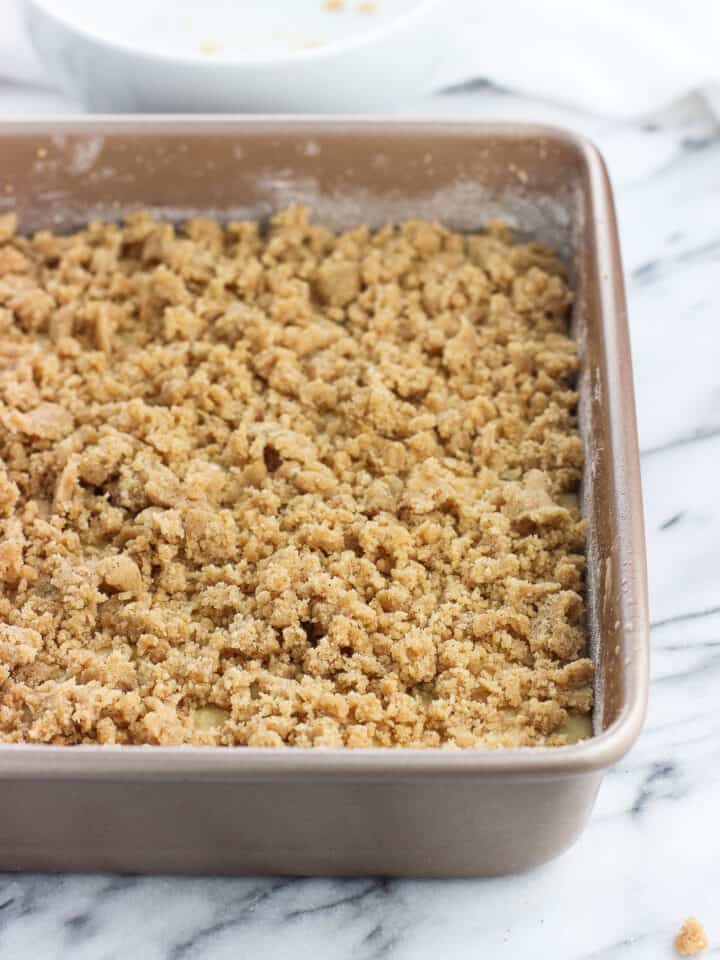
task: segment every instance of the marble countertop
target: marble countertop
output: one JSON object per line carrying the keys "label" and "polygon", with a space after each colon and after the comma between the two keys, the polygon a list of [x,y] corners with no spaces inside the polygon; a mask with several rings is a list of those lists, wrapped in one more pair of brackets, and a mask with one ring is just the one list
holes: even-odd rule
{"label": "marble countertop", "polygon": [[[137,956],[147,960],[218,960],[243,957],[331,960],[552,957],[556,960],[655,960],[673,956],[672,939],[685,916],[695,913],[705,924],[712,945],[707,955],[720,957],[720,715],[717,690],[720,679],[720,507],[717,494],[720,459],[720,293],[720,125],[699,95],[689,95],[660,113],[635,122],[608,120],[501,92],[480,82],[410,105],[403,113],[442,118],[529,120],[565,125],[593,138],[606,156],[616,192],[627,281],[642,455],[650,582],[652,681],[647,727],[633,751],[605,778],[590,825],[574,847],[557,860],[530,873],[506,878],[453,881],[62,876],[0,874],[0,956],[5,960],[109,960]],[[80,107],[49,90],[19,86],[0,80],[0,115],[78,111]]]}

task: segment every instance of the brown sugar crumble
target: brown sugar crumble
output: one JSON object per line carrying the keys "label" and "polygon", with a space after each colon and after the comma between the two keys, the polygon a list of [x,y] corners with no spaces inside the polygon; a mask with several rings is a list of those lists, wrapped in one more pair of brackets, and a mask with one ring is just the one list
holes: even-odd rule
{"label": "brown sugar crumble", "polygon": [[4,742],[419,747],[561,745],[589,735],[592,664],[586,657],[583,600],[585,524],[576,505],[583,456],[576,424],[576,349],[566,330],[570,293],[554,252],[536,244],[516,244],[501,222],[479,235],[463,235],[417,220],[371,232],[363,227],[335,235],[294,207],[276,215],[266,231],[254,222],[217,223],[196,218],[180,229],[135,213],[122,225],[95,223],[72,235],[15,236],[12,216],[0,220],[0,740]]}
{"label": "brown sugar crumble", "polygon": [[708,941],[702,924],[694,917],[688,917],[683,923],[678,933],[675,938],[674,944],[678,953],[683,956],[693,956],[705,950],[708,946]]}

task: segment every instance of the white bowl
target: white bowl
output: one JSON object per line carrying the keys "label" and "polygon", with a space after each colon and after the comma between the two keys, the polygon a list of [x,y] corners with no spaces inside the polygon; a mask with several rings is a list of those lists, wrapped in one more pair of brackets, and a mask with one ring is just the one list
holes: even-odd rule
{"label": "white bowl", "polygon": [[328,10],[323,0],[131,0],[26,0],[25,10],[30,36],[41,58],[64,85],[96,111],[119,112],[357,112],[377,110],[430,90],[433,68],[443,52],[447,5],[438,0],[377,0],[369,5],[357,0],[344,0],[339,10]]}

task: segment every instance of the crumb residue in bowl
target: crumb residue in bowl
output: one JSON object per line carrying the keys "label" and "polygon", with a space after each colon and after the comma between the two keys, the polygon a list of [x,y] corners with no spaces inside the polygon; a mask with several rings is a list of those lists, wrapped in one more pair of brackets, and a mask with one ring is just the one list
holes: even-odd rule
{"label": "crumb residue in bowl", "polygon": [[576,350],[565,329],[571,295],[554,252],[535,244],[515,244],[502,223],[470,237],[418,220],[372,232],[363,227],[340,234],[310,223],[304,210],[278,213],[266,233],[254,222],[191,221],[181,230],[136,213],[123,226],[97,223],[73,235],[13,238],[13,218],[0,220],[0,740],[8,742],[457,747],[565,744],[589,733],[592,665],[585,655],[583,596],[585,525],[572,498],[580,479],[582,451],[576,425]]}

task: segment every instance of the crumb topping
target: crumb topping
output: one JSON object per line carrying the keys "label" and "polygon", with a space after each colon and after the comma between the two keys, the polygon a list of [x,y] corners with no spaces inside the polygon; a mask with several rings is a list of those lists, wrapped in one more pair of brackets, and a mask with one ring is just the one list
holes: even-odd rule
{"label": "crumb topping", "polygon": [[197,218],[179,229],[138,212],[121,225],[95,223],[72,235],[14,236],[14,217],[0,217],[0,738],[3,742],[451,747],[561,745],[589,734],[592,664],[586,657],[583,598],[585,524],[576,506],[583,452],[576,424],[576,349],[566,330],[570,293],[557,256],[538,244],[516,244],[500,222],[481,235],[463,235],[417,220],[373,232],[363,227],[335,235],[295,207],[277,214],[266,231],[253,222],[217,223]]}
{"label": "crumb topping", "polygon": [[707,948],[708,942],[703,925],[694,917],[688,917],[683,923],[674,941],[675,947],[678,953],[683,956],[692,956],[701,952]]}

